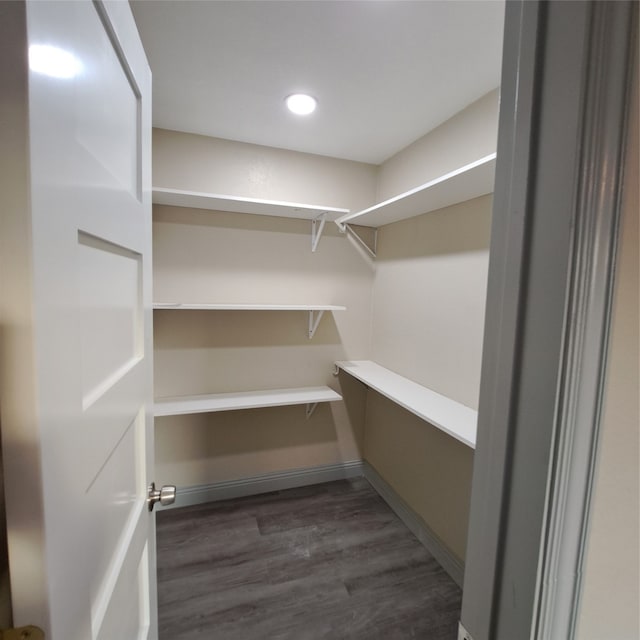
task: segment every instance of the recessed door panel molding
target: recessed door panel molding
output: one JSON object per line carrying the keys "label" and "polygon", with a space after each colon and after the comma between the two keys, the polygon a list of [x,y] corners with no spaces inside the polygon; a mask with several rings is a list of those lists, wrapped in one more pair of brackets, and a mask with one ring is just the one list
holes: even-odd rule
{"label": "recessed door panel molding", "polygon": [[[122,542],[122,532],[127,530],[130,519],[137,517],[135,512],[140,506],[137,499],[138,489],[138,479],[136,455],[136,441],[141,415],[126,428],[122,437],[95,476],[86,491],[88,501],[87,518],[87,527],[92,533],[92,553],[89,561],[95,568],[95,575],[106,576],[117,562]],[[91,590],[92,600],[96,599],[102,584],[93,584]]]}
{"label": "recessed door panel molding", "polygon": [[[90,26],[79,26],[75,51],[78,59],[83,80],[76,85],[77,97],[75,104],[76,138],[88,153],[98,162],[130,193],[139,198],[140,191],[139,108],[140,92],[129,72],[107,24],[91,21]],[[82,13],[86,10],[78,2],[76,9],[78,25],[83,25]]]}
{"label": "recessed door panel molding", "polygon": [[144,354],[143,335],[141,281],[141,259],[140,255],[86,234],[78,233],[78,298],[82,343],[82,370],[83,408],[87,408],[127,373]]}

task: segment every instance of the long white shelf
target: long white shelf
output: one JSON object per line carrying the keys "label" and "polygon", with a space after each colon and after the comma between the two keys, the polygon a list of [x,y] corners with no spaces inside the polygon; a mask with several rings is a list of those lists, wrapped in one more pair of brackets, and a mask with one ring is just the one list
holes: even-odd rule
{"label": "long white shelf", "polygon": [[152,191],[152,199],[154,203],[159,204],[219,211],[275,216],[310,220],[327,213],[327,219],[332,220],[349,213],[349,209],[273,200],[251,198],[158,187],[154,187]]}
{"label": "long white shelf", "polygon": [[165,416],[247,409],[305,404],[313,406],[317,403],[339,401],[343,397],[327,386],[309,387],[212,394],[188,396],[159,398],[154,401],[154,416]]}
{"label": "long white shelf", "polygon": [[371,361],[338,361],[336,366],[394,402],[468,446],[475,449],[477,425],[477,412],[471,408],[418,384]]}
{"label": "long white shelf", "polygon": [[434,179],[422,185],[361,211],[345,214],[335,221],[342,229],[347,222],[376,228],[387,224],[433,211],[493,192],[496,154],[492,153],[476,161]]}
{"label": "long white shelf", "polygon": [[346,306],[334,305],[307,305],[285,304],[239,303],[188,303],[166,302],[157,302],[153,304],[153,308],[159,310],[245,310],[249,311],[253,310],[258,311],[342,311],[346,310]]}
{"label": "long white shelf", "polygon": [[251,303],[187,303],[159,302],[153,304],[153,310],[199,310],[222,311],[230,310],[253,311],[304,311],[309,313],[308,332],[308,339],[313,338],[325,311],[342,311],[346,310],[346,306],[336,305],[294,305]]}

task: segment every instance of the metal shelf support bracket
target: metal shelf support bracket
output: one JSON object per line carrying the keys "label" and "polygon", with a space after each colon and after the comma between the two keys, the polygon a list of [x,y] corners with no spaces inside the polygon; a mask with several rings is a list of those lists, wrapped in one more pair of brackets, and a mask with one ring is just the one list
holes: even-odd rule
{"label": "metal shelf support bracket", "polygon": [[312,224],[311,233],[311,244],[312,252],[315,252],[317,248],[319,242],[326,222],[327,215],[326,211],[318,216],[312,219],[311,224]]}
{"label": "metal shelf support bracket", "polygon": [[361,236],[352,226],[347,223],[340,223],[336,221],[337,226],[341,232],[351,234],[358,243],[375,259],[377,255],[377,239],[378,229],[373,229],[373,237],[371,241],[368,241]]}
{"label": "metal shelf support bracket", "polygon": [[323,310],[315,311],[310,309],[309,314],[309,324],[308,335],[309,339],[313,338],[318,327],[324,312]]}
{"label": "metal shelf support bracket", "polygon": [[306,418],[307,420],[311,417],[315,410],[318,404],[317,402],[315,403],[308,403],[306,406]]}

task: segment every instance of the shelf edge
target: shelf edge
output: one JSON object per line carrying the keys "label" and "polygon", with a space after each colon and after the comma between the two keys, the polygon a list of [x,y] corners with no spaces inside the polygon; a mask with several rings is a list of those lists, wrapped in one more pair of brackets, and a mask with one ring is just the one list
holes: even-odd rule
{"label": "shelf edge", "polygon": [[391,392],[382,385],[372,382],[370,378],[365,375],[357,373],[348,366],[360,363],[374,366],[382,370],[385,375],[389,374],[400,379],[402,383],[406,382],[410,386],[415,386],[430,394],[434,394],[452,405],[457,410],[463,409],[476,415],[476,427],[477,432],[477,411],[459,402],[423,386],[372,361],[336,361],[335,366],[360,381],[367,386],[431,425],[469,447],[475,450],[475,432],[473,439],[467,437],[466,432],[450,427],[439,419],[417,408],[414,403],[408,402]]}
{"label": "shelf edge", "polygon": [[[203,394],[192,396],[176,396],[156,398],[153,405],[154,416],[158,417],[237,410],[283,406],[293,406],[307,404],[334,402],[342,400],[342,396],[327,386],[248,391],[213,394]],[[227,401],[230,405],[213,406],[206,406],[206,401],[215,402]],[[288,393],[299,397],[286,398]],[[169,405],[177,405],[171,409]]]}
{"label": "shelf edge", "polygon": [[[495,161],[497,154],[494,152],[479,159],[452,171],[437,177],[423,184],[360,211],[346,214],[336,219],[335,222],[341,229],[347,223],[359,224],[359,220],[366,218],[367,215],[375,213],[418,194],[424,193],[433,188],[447,181],[457,177]],[[399,219],[406,219],[427,213],[436,209],[432,209],[423,211]]]}
{"label": "shelf edge", "polygon": [[152,306],[154,310],[218,310],[222,311],[226,310],[267,311],[346,311],[346,306],[340,305],[299,305],[257,304],[248,303],[244,304],[222,303],[189,303],[155,302]]}
{"label": "shelf edge", "polygon": [[[152,187],[152,203],[174,206],[252,214],[295,217],[296,210],[310,214],[319,214],[326,213],[336,215],[345,215],[349,213],[350,209],[303,203],[235,196],[161,187]],[[300,215],[301,219],[308,219],[309,215]]]}

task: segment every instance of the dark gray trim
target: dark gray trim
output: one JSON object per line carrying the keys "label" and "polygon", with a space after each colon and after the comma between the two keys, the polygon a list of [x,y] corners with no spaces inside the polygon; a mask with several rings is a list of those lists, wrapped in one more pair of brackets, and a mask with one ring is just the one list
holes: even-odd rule
{"label": "dark gray trim", "polygon": [[633,2],[507,2],[500,123],[477,448],[475,458],[464,595],[461,620],[475,640],[543,637],[568,639],[574,616],[577,584],[569,584],[556,610],[549,609],[551,593],[544,581],[569,576],[576,567],[576,554],[557,548],[561,508],[576,505],[580,518],[569,517],[563,525],[572,527],[565,542],[577,535],[583,545],[589,488],[583,465],[576,466],[576,484],[568,490],[566,470],[573,454],[591,470],[598,423],[617,223],[628,66],[631,57],[630,36],[634,22]]}

